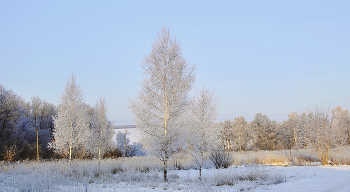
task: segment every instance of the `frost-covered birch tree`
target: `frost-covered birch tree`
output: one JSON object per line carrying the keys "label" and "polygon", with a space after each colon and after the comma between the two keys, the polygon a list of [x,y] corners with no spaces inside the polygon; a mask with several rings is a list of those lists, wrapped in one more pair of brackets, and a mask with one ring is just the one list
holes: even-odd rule
{"label": "frost-covered birch tree", "polygon": [[130,134],[126,131],[128,130],[124,130],[124,133],[120,131],[118,132],[116,136],[116,140],[117,148],[122,152],[124,157],[129,157],[133,156],[133,150],[131,145],[130,140],[131,139],[127,138],[127,134]]}
{"label": "frost-covered birch tree", "polygon": [[306,142],[313,147],[316,151],[322,164],[327,165],[328,164],[329,150],[331,148],[345,142],[346,139],[342,133],[341,127],[337,126],[337,116],[336,109],[329,113],[329,111],[319,107],[315,107],[314,109],[309,109],[307,113],[303,117],[303,121],[300,121],[299,125],[303,130],[306,137],[305,138]]}
{"label": "frost-covered birch tree", "polygon": [[98,162],[100,165],[101,156],[103,156],[108,148],[112,146],[112,136],[114,132],[112,128],[111,124],[107,118],[107,105],[105,101],[105,98],[101,96],[98,101],[95,107],[93,115],[92,130],[92,137],[91,149],[93,154],[97,154],[98,158]]}
{"label": "frost-covered birch tree", "polygon": [[242,117],[236,117],[233,122],[232,125],[233,129],[233,133],[235,141],[235,143],[237,146],[237,150],[241,151],[244,149],[245,149],[246,144],[248,141],[248,128],[247,124],[248,124],[244,116],[240,116]]}
{"label": "frost-covered birch tree", "polygon": [[134,116],[135,122],[145,137],[146,145],[151,153],[159,158],[163,162],[164,168],[164,180],[167,181],[167,166],[168,160],[172,155],[178,151],[181,137],[181,130],[182,124],[181,117],[186,110],[190,100],[189,93],[195,80],[195,76],[194,72],[195,68],[187,63],[182,54],[182,50],[179,42],[170,36],[169,29],[163,28],[158,35],[156,40],[152,46],[152,51],[146,56],[141,64],[146,77],[141,84],[142,88],[139,93],[137,100],[130,100],[130,108]]}
{"label": "frost-covered birch tree", "polygon": [[69,160],[71,163],[72,155],[72,148],[80,146],[85,146],[88,142],[88,140],[91,135],[89,129],[89,118],[87,113],[88,109],[88,105],[83,102],[83,93],[76,81],[74,74],[72,74],[68,81],[63,94],[57,107],[57,116],[53,117],[54,121],[55,129],[53,134],[54,136],[54,141],[49,145],[55,150],[62,153],[69,153]]}
{"label": "frost-covered birch tree", "polygon": [[[349,145],[350,137],[350,114],[348,110],[349,109],[342,109],[341,105],[331,110],[331,113],[334,117],[333,125],[331,126],[336,126],[338,130],[342,131],[341,132],[340,137],[338,142],[337,144],[337,145],[341,145],[346,144],[344,145]],[[339,142],[340,141],[342,141],[343,142]],[[345,143],[344,141],[345,139]]]}
{"label": "frost-covered birch tree", "polygon": [[199,176],[200,180],[202,177],[201,170],[202,172],[202,167],[205,157],[205,153],[217,149],[220,142],[220,132],[219,127],[214,121],[217,116],[217,99],[213,97],[214,92],[207,89],[202,88],[196,96],[194,101],[191,105],[189,115],[189,128],[187,136],[187,140],[193,160],[199,167]]}
{"label": "frost-covered birch tree", "polygon": [[284,122],[283,123],[283,129],[284,127],[283,134],[283,138],[285,145],[286,148],[290,150],[290,158],[292,154],[292,149],[295,148],[297,149],[298,147],[298,134],[300,131],[298,124],[299,124],[299,117],[297,113],[298,112],[293,112],[288,115],[288,120]]}
{"label": "frost-covered birch tree", "polygon": [[221,133],[221,137],[223,144],[224,150],[231,151],[232,151],[233,145],[234,134],[233,133],[233,128],[232,123],[230,119],[226,120],[227,121],[222,122],[220,126],[222,127]]}

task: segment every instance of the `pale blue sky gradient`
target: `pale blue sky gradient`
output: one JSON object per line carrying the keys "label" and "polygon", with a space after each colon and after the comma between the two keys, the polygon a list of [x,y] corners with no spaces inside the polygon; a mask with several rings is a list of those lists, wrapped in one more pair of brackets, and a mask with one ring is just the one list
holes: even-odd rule
{"label": "pale blue sky gradient", "polygon": [[350,1],[118,1],[0,1],[0,84],[13,91],[28,101],[34,95],[57,105],[70,75],[73,71],[84,92],[86,102],[93,106],[101,94],[105,96],[109,107],[109,118],[116,124],[133,124],[133,117],[128,108],[128,98],[134,98],[140,89],[139,82],[143,81],[143,73],[140,67],[143,57],[149,53],[157,34],[163,26],[168,27],[172,35],[181,41],[184,55],[188,62],[197,65],[197,80],[192,94],[204,86],[213,89],[219,98],[218,111],[218,122],[244,115],[249,120],[253,119],[255,114],[260,112],[275,120],[280,121],[288,118],[288,114],[294,111],[301,113],[308,107],[319,105],[330,108],[340,105],[344,108],[350,108]]}

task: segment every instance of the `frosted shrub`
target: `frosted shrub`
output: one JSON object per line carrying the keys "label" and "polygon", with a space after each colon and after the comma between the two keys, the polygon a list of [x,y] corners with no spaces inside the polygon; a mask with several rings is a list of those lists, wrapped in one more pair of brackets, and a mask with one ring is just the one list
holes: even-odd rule
{"label": "frosted shrub", "polygon": [[216,168],[216,169],[223,168],[227,168],[232,165],[232,161],[233,161],[232,157],[232,153],[221,150],[213,150],[210,155],[210,159],[214,164]]}
{"label": "frosted shrub", "polygon": [[258,183],[259,184],[276,184],[280,183],[285,182],[286,177],[282,172],[272,171],[260,166],[250,166],[239,169],[234,169],[220,170],[220,172],[216,172],[216,174],[214,174],[213,178],[206,178],[208,179],[212,179],[213,182],[212,185],[220,186],[223,185],[234,185],[240,182],[245,181],[254,181]]}
{"label": "frosted shrub", "polygon": [[313,150],[307,149],[300,149],[298,150],[292,150],[292,157],[290,157],[290,151],[288,150],[281,150],[269,151],[263,150],[259,151],[233,152],[234,154],[233,164],[239,165],[246,164],[260,164],[280,166],[296,165],[300,166],[301,165],[308,165],[312,162],[316,161],[320,161],[317,155]]}
{"label": "frosted shrub", "polygon": [[343,146],[333,149],[331,149],[330,152],[329,156],[330,162],[333,165],[350,165],[350,146]]}
{"label": "frosted shrub", "polygon": [[[180,153],[178,154],[169,160],[169,169],[174,170],[182,170],[197,169],[198,167],[198,165],[194,162],[192,158],[193,158],[191,154]],[[202,168],[210,168],[214,167],[214,166],[213,162],[209,159],[209,155],[208,153],[204,153],[204,157],[203,161]]]}

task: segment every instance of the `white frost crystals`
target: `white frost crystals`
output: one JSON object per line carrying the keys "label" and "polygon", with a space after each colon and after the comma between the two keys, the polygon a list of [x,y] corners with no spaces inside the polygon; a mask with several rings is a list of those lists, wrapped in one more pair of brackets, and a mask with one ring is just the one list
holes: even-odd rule
{"label": "white frost crystals", "polygon": [[164,163],[164,180],[167,180],[167,161],[172,155],[178,152],[180,145],[183,132],[180,130],[183,122],[180,120],[185,112],[190,101],[189,93],[195,80],[194,67],[189,65],[183,57],[181,48],[179,43],[175,38],[171,38],[168,28],[163,28],[161,33],[159,33],[156,41],[152,46],[152,50],[149,55],[145,57],[141,66],[144,70],[145,78],[142,84],[142,88],[139,93],[137,100],[130,100],[130,105],[129,107],[134,115],[134,119],[141,132],[145,135],[146,147],[148,151],[159,158]]}
{"label": "white frost crystals", "polygon": [[63,153],[69,153],[69,159],[71,162],[72,156],[72,149],[77,147],[86,146],[87,139],[90,135],[89,130],[89,120],[87,112],[87,105],[84,104],[83,99],[83,95],[82,91],[79,86],[76,82],[75,76],[72,74],[67,83],[64,94],[62,96],[59,104],[57,108],[57,115],[54,119],[55,129],[53,134],[54,136],[54,141],[49,145],[54,149]]}
{"label": "white frost crystals", "polygon": [[206,157],[205,154],[209,152],[213,151],[219,148],[220,142],[220,132],[218,124],[214,123],[217,115],[217,106],[216,108],[217,99],[213,97],[213,92],[208,89],[202,88],[195,98],[194,102],[191,103],[188,118],[188,124],[189,128],[187,132],[187,137],[186,139],[190,149],[190,152],[193,158],[193,161],[199,166],[199,170],[200,180],[202,177],[202,166],[204,161]]}
{"label": "white frost crystals", "polygon": [[105,101],[105,98],[101,96],[96,105],[94,111],[92,119],[91,140],[91,152],[97,156],[98,157],[98,161],[100,164],[101,158],[105,153],[108,148],[113,145],[112,140],[112,136],[114,131],[111,124],[107,118],[107,105]]}

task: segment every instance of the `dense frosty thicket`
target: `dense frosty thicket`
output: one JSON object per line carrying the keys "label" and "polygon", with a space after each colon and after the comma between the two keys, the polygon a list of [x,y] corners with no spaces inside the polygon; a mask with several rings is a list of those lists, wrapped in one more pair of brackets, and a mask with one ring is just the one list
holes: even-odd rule
{"label": "dense frosty thicket", "polygon": [[253,121],[246,123],[239,123],[243,126],[237,126],[237,117],[233,123],[229,120],[221,123],[223,130],[221,137],[224,146],[227,151],[250,150],[278,150],[289,149],[291,154],[291,149],[300,149],[312,147],[319,155],[319,159],[324,165],[331,163],[328,154],[329,149],[344,145],[347,146],[350,142],[349,138],[350,134],[350,115],[347,109],[344,110],[339,106],[330,111],[325,110],[317,107],[299,115],[295,111],[288,115],[289,119],[282,122],[271,121],[267,116],[260,113],[257,113]]}
{"label": "dense frosty thicket", "polygon": [[0,153],[3,154],[7,152],[5,151],[14,145],[15,145],[15,141],[14,138],[16,138],[17,128],[17,124],[19,124],[22,116],[23,110],[21,106],[21,98],[14,93],[10,90],[8,90],[2,85],[0,85]]}
{"label": "dense frosty thicket", "polygon": [[330,112],[321,108],[317,108],[309,110],[307,114],[303,114],[302,121],[298,124],[302,130],[305,142],[313,147],[316,151],[323,165],[327,165],[329,158],[329,149],[335,146],[339,146],[346,142],[347,135],[343,134],[342,127],[343,126],[342,122],[345,120],[347,113],[340,108],[336,108]]}
{"label": "dense frosty thicket", "polygon": [[113,132],[111,124],[107,118],[107,105],[103,97],[100,98],[94,108],[91,107],[83,101],[82,91],[77,83],[73,74],[68,81],[63,95],[57,108],[57,116],[54,117],[55,128],[53,136],[55,140],[50,143],[50,147],[54,149],[56,153],[58,153],[64,156],[68,154],[71,162],[74,149],[75,152],[75,156],[79,158],[85,158],[91,155],[97,157],[100,163],[101,158],[106,152],[109,149],[113,146],[112,137]]}
{"label": "dense frosty thicket", "polygon": [[51,156],[51,151],[47,149],[46,145],[52,140],[52,132],[54,128],[52,117],[56,112],[56,107],[52,104],[40,99],[37,97],[33,97],[30,102],[25,102],[22,98],[18,96],[12,91],[7,89],[0,84],[0,159],[3,159],[13,161],[19,159],[34,159],[36,156],[36,144],[37,140],[36,129],[38,129],[38,137],[39,151],[42,157],[46,158]]}

